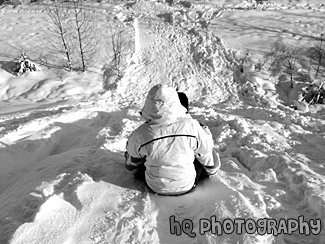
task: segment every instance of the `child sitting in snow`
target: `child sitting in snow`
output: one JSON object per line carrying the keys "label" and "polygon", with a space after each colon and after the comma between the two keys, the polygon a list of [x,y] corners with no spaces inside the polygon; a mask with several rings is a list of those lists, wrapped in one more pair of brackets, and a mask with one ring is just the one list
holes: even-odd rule
{"label": "child sitting in snow", "polygon": [[[149,188],[157,193],[165,195],[176,195],[183,194],[189,191],[194,187],[197,176],[196,168],[198,172],[201,165],[207,175],[216,174],[220,166],[220,162],[215,163],[213,155],[213,141],[212,136],[207,127],[202,127],[197,120],[192,119],[187,110],[181,103],[177,93],[173,88],[162,85],[155,85],[149,92],[141,112],[142,117],[147,121],[143,124],[132,133],[127,143],[127,152],[125,153],[127,169],[131,170],[140,169],[145,169],[145,180]],[[196,158],[196,166],[194,163]]]}

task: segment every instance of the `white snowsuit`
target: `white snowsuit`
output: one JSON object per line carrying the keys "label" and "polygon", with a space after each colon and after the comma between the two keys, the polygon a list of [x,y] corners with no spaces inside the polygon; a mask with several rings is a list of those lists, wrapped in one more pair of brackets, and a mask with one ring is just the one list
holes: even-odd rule
{"label": "white snowsuit", "polygon": [[145,177],[147,185],[154,191],[160,194],[171,195],[176,195],[184,193],[191,190],[195,182],[196,174],[193,162],[196,157],[209,175],[215,174],[221,165],[215,166],[212,152],[213,146],[213,140],[210,131],[206,128],[201,127],[198,121],[191,118],[186,112],[187,111],[181,104],[176,91],[173,88],[161,85],[155,85],[149,92],[146,99],[145,104],[141,112],[142,116],[147,122],[143,124],[132,133],[127,142],[127,151],[129,155],[129,160],[126,160],[126,167],[130,170],[135,169],[144,163],[146,168]]}

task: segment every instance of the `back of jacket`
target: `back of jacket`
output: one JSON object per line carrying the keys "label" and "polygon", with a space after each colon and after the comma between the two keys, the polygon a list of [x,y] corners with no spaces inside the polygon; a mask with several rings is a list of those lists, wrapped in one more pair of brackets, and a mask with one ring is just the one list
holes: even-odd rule
{"label": "back of jacket", "polygon": [[[194,155],[205,155],[212,152],[213,144],[212,135],[205,132],[198,122],[186,114],[186,109],[180,103],[176,91],[168,90],[163,86],[151,94],[149,93],[144,107],[142,113],[147,122],[143,124],[132,133],[127,144],[127,150],[130,156],[138,159],[145,158],[146,174],[146,181],[149,187],[154,191],[161,194],[178,194],[186,192],[192,188],[194,184],[196,173],[193,162],[194,160]],[[214,165],[213,160],[204,164],[210,166]],[[160,105],[154,105],[157,99]]]}

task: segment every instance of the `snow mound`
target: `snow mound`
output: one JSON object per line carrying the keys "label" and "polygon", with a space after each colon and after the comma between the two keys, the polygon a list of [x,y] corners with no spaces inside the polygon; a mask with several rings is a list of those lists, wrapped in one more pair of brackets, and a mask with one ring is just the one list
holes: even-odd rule
{"label": "snow mound", "polygon": [[233,84],[233,70],[237,61],[231,50],[227,50],[223,45],[220,39],[208,32],[198,29],[191,29],[181,28],[163,23],[148,22],[142,17],[135,26],[140,41],[136,42],[136,49],[133,57],[133,61],[126,70],[124,76],[118,83],[117,93],[123,96],[126,100],[131,97],[137,97],[134,103],[138,104],[142,103],[147,91],[155,84],[161,83],[167,84],[187,93],[190,99],[207,104],[216,104],[228,100],[236,94]]}
{"label": "snow mound", "polygon": [[20,76],[15,76],[8,73],[6,71],[0,70],[1,74],[3,74],[0,79],[0,100],[5,101],[10,100],[32,102],[45,102],[58,101],[66,99],[77,100],[81,100],[84,98],[96,97],[101,90],[102,82],[100,76],[91,72],[87,73],[69,73],[61,72],[61,74],[56,74],[49,70],[36,71],[32,72],[28,72]]}
{"label": "snow mound", "polygon": [[[160,83],[172,86],[188,95],[190,100],[205,106],[219,104],[227,101],[234,104],[243,103],[255,106],[278,106],[276,90],[272,82],[258,76],[254,70],[254,64],[245,64],[245,54],[226,47],[222,40],[216,35],[209,31],[201,22],[209,23],[209,18],[218,18],[223,14],[220,9],[194,6],[189,9],[177,5],[173,8],[167,7],[166,3],[148,3],[140,2],[134,4],[133,9],[140,8],[144,3],[150,15],[141,14],[139,18],[125,5],[119,8],[118,14],[123,14],[131,18],[135,32],[135,49],[122,79],[117,82],[116,96],[126,104],[138,105],[142,104],[148,90],[154,85]],[[175,18],[178,11],[182,17]]]}

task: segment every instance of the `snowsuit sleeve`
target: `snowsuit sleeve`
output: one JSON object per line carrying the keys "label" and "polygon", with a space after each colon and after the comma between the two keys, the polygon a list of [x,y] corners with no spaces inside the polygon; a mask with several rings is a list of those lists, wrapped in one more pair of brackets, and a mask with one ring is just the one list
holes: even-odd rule
{"label": "snowsuit sleeve", "polygon": [[131,171],[136,169],[138,168],[145,163],[146,159],[145,156],[141,156],[139,153],[139,149],[141,145],[141,139],[138,134],[137,136],[136,130],[135,132],[133,132],[127,142],[126,146],[126,150],[127,150],[124,155],[125,157],[125,165],[127,169]]}
{"label": "snowsuit sleeve", "polygon": [[218,154],[216,154],[216,158],[214,158],[213,151],[213,147],[214,145],[212,135],[208,127],[204,125],[200,124],[198,128],[198,137],[197,135],[198,142],[198,147],[196,151],[195,150],[195,155],[196,159],[200,162],[208,175],[212,175],[217,173],[220,167],[220,160],[218,156]]}

